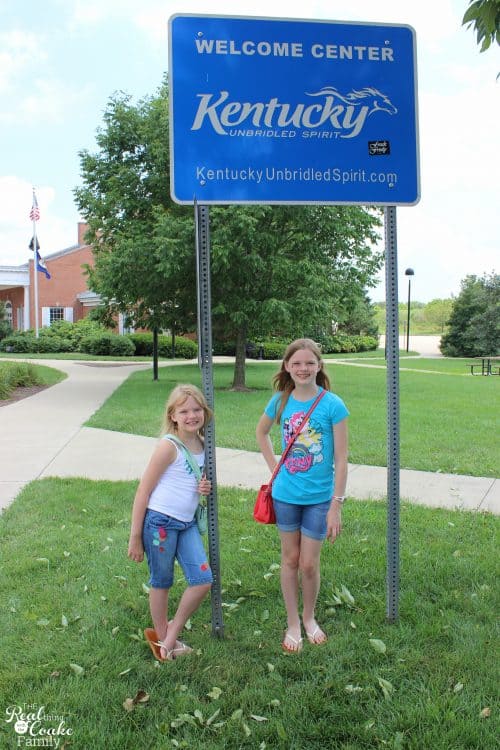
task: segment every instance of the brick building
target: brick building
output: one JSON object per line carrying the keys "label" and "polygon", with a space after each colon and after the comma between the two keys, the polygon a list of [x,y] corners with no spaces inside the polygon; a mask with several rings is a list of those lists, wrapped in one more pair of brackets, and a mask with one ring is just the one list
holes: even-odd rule
{"label": "brick building", "polygon": [[[51,278],[47,279],[44,273],[38,272],[38,327],[49,326],[54,320],[66,320],[70,322],[76,322],[86,316],[91,308],[98,306],[100,302],[99,296],[87,288],[87,277],[84,272],[84,266],[93,262],[92,248],[85,243],[84,236],[87,230],[87,223],[78,223],[78,244],[44,257],[44,261]],[[6,305],[7,316],[14,330],[25,330],[35,327],[35,313],[34,262],[32,257],[28,262],[20,266],[0,266],[0,298]]]}

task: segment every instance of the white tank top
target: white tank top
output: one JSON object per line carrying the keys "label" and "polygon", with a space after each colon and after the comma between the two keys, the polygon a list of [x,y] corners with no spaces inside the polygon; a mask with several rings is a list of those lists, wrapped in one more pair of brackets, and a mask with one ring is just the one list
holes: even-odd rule
{"label": "white tank top", "polygon": [[[161,476],[159,481],[149,498],[148,508],[170,516],[184,522],[188,522],[192,520],[199,502],[199,495],[197,491],[198,481],[184,455],[175,443],[168,438],[163,437],[173,443],[176,449],[176,457]],[[199,454],[193,454],[196,463],[203,469],[205,456],[203,452]]]}

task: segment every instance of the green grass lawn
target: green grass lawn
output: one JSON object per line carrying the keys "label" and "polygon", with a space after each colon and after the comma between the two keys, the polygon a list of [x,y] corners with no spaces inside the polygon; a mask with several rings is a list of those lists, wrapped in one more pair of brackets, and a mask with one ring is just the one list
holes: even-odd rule
{"label": "green grass lawn", "polygon": [[[285,619],[279,585],[279,546],[275,527],[260,527],[250,519],[254,493],[221,488],[219,504],[224,640],[211,637],[209,600],[196,613],[183,637],[196,649],[192,657],[161,665],[154,661],[141,633],[149,624],[146,565],[133,564],[126,556],[131,506],[136,484],[49,479],[31,483],[0,517],[0,629],[0,681],[4,718],[0,725],[0,747],[27,746],[5,718],[7,706],[44,707],[45,715],[61,717],[72,732],[65,750],[164,750],[169,748],[307,750],[339,749],[346,750],[492,750],[498,746],[498,662],[495,658],[498,567],[498,519],[491,515],[429,509],[403,504],[401,510],[401,569],[399,622],[388,625],[385,615],[385,504],[374,502],[350,502],[344,510],[344,533],[335,545],[323,547],[318,619],[330,636],[323,647],[305,646],[300,657],[282,653],[280,645]],[[174,604],[184,588],[180,571],[171,593]],[[127,698],[136,699],[129,712],[123,705]],[[46,721],[44,727],[57,727],[58,721]]]}
{"label": "green grass lawn", "polygon": [[[400,376],[400,426],[401,468],[491,477],[500,477],[498,456],[497,417],[500,404],[500,379],[493,377],[471,377],[465,360],[407,358],[402,361]],[[351,357],[346,364],[328,362],[327,367],[335,391],[344,399],[350,411],[350,462],[358,464],[386,466],[386,372],[384,358],[370,361]],[[151,370],[134,373],[106,402],[86,424],[90,426],[150,436],[158,435],[165,402],[169,391],[178,382],[201,383],[198,365],[180,365],[172,368],[160,368],[158,381],[153,381]],[[231,391],[233,364],[214,365],[216,444],[221,447],[256,451],[255,426],[271,393],[272,377],[277,370],[277,363],[248,362],[247,367],[247,384],[251,391],[244,393]],[[275,449],[280,451],[275,433]]]}

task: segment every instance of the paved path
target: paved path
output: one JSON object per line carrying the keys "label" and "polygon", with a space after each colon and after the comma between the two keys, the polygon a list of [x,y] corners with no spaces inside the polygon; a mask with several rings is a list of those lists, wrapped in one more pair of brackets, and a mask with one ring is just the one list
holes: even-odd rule
{"label": "paved path", "polygon": [[[0,407],[0,509],[10,504],[24,485],[35,479],[52,476],[65,477],[78,476],[93,479],[126,480],[139,478],[142,473],[154,447],[156,439],[81,426],[132,372],[150,367],[149,363],[123,365],[55,360],[43,362],[64,371],[69,375],[65,380],[29,398]],[[402,469],[400,475],[400,494],[402,498],[428,506],[485,511],[500,514],[500,479],[414,471]],[[268,469],[259,453],[217,448],[216,455],[218,481],[220,485],[239,487],[253,491],[268,479]],[[386,497],[387,471],[384,467],[350,465],[347,494],[354,499],[377,499]]]}
{"label": "paved path", "polygon": [[[419,353],[421,356],[428,357],[442,356],[439,347],[441,336],[431,335],[424,336],[420,335],[415,336],[410,333],[409,347],[410,351]],[[401,351],[406,351],[406,336],[400,335],[399,338],[399,346]],[[380,348],[384,348],[385,344],[385,336],[381,335],[379,344]]]}

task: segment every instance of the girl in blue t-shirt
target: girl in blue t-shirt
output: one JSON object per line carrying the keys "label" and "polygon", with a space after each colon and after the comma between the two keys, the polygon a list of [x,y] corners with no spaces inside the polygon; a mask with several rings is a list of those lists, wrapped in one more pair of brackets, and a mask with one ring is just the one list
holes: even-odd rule
{"label": "girl in blue t-shirt", "polygon": [[320,554],[323,541],[326,537],[333,543],[341,531],[341,511],[347,481],[348,451],[347,408],[341,399],[330,391],[330,384],[318,346],[311,339],[298,339],[290,344],[285,352],[280,371],[276,375],[273,382],[277,392],[271,399],[257,425],[256,434],[259,446],[271,473],[277,464],[270,438],[270,432],[274,422],[280,425],[283,450],[322,388],[327,392],[317,405],[296,440],[273,483],[272,493],[277,525],[281,540],[281,585],[287,616],[287,627],[282,644],[283,650],[298,653],[303,647],[302,628],[298,607],[299,587],[302,593],[302,621],[307,639],[313,646],[326,643],[327,637],[315,619],[315,608],[320,586]]}

